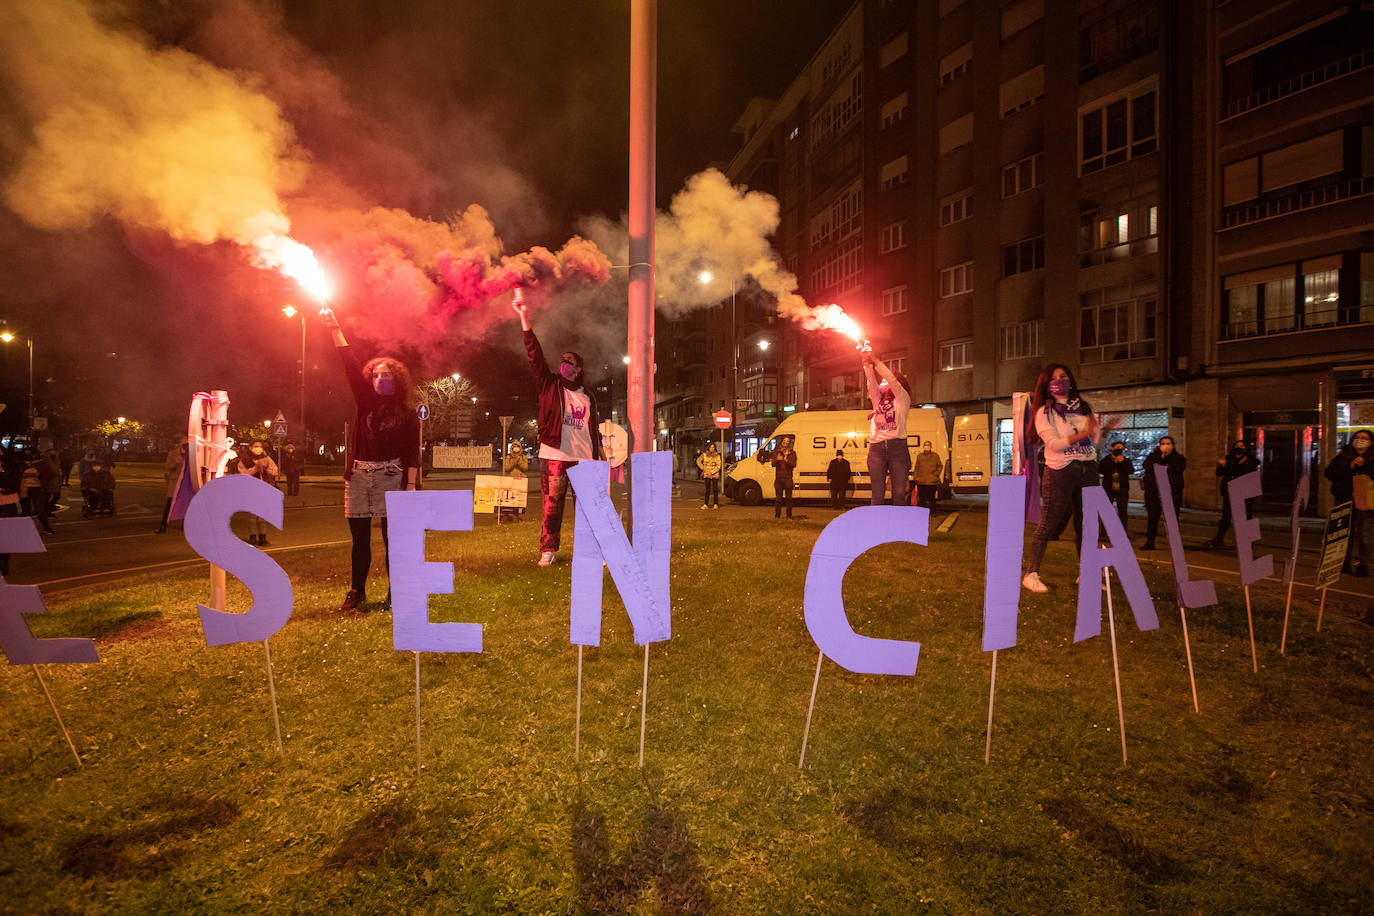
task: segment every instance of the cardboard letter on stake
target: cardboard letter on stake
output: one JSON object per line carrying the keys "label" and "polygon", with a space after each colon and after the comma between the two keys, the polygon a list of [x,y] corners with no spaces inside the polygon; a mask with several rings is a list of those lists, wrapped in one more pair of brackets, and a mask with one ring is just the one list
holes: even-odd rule
{"label": "cardboard letter on stake", "polygon": [[1285,563],[1283,578],[1284,584],[1290,584],[1293,580],[1296,566],[1300,540],[1300,525],[1299,520],[1300,512],[1308,505],[1310,486],[1310,477],[1305,473],[1300,479],[1291,509],[1290,528],[1290,554]]}
{"label": "cardboard letter on stake", "polygon": [[810,634],[822,653],[849,671],[859,673],[913,675],[916,671],[920,647],[918,642],[872,638],[857,634],[848,621],[843,602],[842,585],[846,571],[857,558],[869,549],[884,543],[907,542],[925,546],[928,542],[929,512],[926,508],[903,506],[867,506],[853,509],[840,515],[827,525],[817,540],[810,559],[804,591],[804,616]]}
{"label": "cardboard letter on stake", "polygon": [[1168,535],[1172,562],[1178,589],[1179,603],[1186,608],[1198,608],[1217,604],[1217,597],[1214,583],[1210,580],[1190,580],[1179,529],[1179,524],[1167,471],[1163,465],[1157,465],[1153,468]]}
{"label": "cardboard letter on stake", "polygon": [[1273,556],[1267,554],[1262,557],[1254,557],[1253,546],[1259,541],[1261,534],[1259,522],[1247,515],[1246,500],[1261,496],[1261,472],[1258,470],[1232,480],[1228,485],[1227,489],[1237,541],[1240,576],[1242,586],[1248,586],[1273,574]]}
{"label": "cardboard letter on stake", "polygon": [[641,645],[671,638],[671,619],[669,580],[671,536],[671,489],[672,455],[668,452],[641,452],[630,456],[634,543],[630,543],[609,494],[609,466],[606,462],[582,461],[567,471],[576,495],[574,546],[571,569],[570,639],[573,644],[599,646],[601,638],[603,567],[608,568],[632,622],[635,643]]}
{"label": "cardboard letter on stake", "polygon": [[[97,663],[99,659],[93,641],[83,638],[35,639],[24,615],[46,613],[47,609],[38,586],[11,586],[0,577],[0,645],[11,665],[61,663]],[[44,552],[45,548],[32,517],[0,518],[0,553],[31,553]]]}
{"label": "cardboard letter on stake", "polygon": [[[1150,594],[1126,533],[1114,507],[1101,486],[1083,489],[1083,541],[1080,559],[1080,578],[1077,619],[1074,642],[1101,634],[1103,568],[1115,567],[1139,629],[1143,631],[1157,629],[1159,624]],[[1100,522],[1105,529],[1109,547],[1097,548]]]}
{"label": "cardboard letter on stake", "polygon": [[294,600],[291,583],[285,571],[265,553],[241,540],[231,531],[230,522],[235,512],[247,512],[257,516],[280,531],[283,519],[284,497],[281,491],[257,478],[241,475],[213,479],[199,490],[187,509],[185,521],[185,539],[198,555],[237,578],[249,589],[253,602],[246,613],[229,613],[197,605],[207,645],[214,646],[240,642],[263,642],[282,628],[291,615]]}
{"label": "cardboard letter on stake", "polygon": [[1015,646],[1020,589],[1020,562],[1025,530],[1025,492],[1028,478],[1021,476],[995,476],[990,481],[988,526],[985,559],[985,591],[983,651],[993,651]]}
{"label": "cardboard letter on stake", "polygon": [[429,562],[425,560],[425,531],[471,531],[473,526],[474,498],[471,490],[388,492],[386,496],[389,530],[389,573],[392,591],[393,645],[396,650],[422,652],[482,652],[483,624],[464,622],[431,622],[428,617],[428,597],[433,594],[452,594],[454,590],[454,565],[450,562]]}

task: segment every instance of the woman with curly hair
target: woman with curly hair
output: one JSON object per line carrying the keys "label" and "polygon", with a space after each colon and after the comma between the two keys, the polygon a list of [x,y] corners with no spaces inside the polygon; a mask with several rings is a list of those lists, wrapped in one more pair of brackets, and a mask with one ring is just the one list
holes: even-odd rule
{"label": "woman with curly hair", "polygon": [[[320,315],[330,330],[356,403],[356,414],[344,467],[345,491],[345,512],[352,540],[350,588],[338,610],[353,611],[365,602],[366,580],[371,564],[371,520],[380,518],[383,543],[387,548],[386,492],[418,489],[419,480],[419,422],[413,406],[411,374],[403,363],[388,356],[376,357],[360,365],[331,309],[323,309]],[[383,607],[390,607],[390,589]]]}
{"label": "woman with curly hair", "polygon": [[1045,469],[1041,484],[1041,518],[1033,538],[1023,586],[1033,592],[1046,592],[1049,588],[1040,580],[1039,569],[1049,540],[1059,535],[1071,515],[1077,536],[1075,546],[1081,553],[1082,489],[1098,485],[1097,443],[1117,424],[1102,424],[1079,393],[1071,371],[1063,364],[1050,364],[1039,375],[1032,400],[1030,421],[1034,435],[1043,445]]}

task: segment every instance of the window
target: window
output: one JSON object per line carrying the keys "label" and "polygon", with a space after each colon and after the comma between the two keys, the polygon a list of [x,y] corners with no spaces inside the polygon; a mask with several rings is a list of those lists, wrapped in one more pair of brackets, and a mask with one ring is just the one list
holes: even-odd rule
{"label": "window", "polygon": [[907,221],[901,221],[884,227],[881,232],[880,249],[881,253],[886,253],[906,246],[905,233]]}
{"label": "window", "polygon": [[905,350],[881,355],[879,359],[884,363],[894,372],[905,374]]}
{"label": "window", "polygon": [[972,291],[972,260],[943,269],[939,272],[939,294],[942,299]]}
{"label": "window", "polygon": [[1153,195],[1080,212],[1080,233],[1079,238],[1080,266],[1086,267],[1128,257],[1155,253],[1158,249],[1158,207],[1153,196]]}
{"label": "window", "polygon": [[972,60],[972,43],[969,42],[942,58],[939,65],[940,85],[942,87],[950,84],[959,77],[969,72]]}
{"label": "window", "polygon": [[972,338],[957,339],[940,343],[938,358],[940,371],[950,371],[972,367]]}
{"label": "window", "polygon": [[1339,281],[1341,257],[1337,256],[1315,260],[1304,261],[1301,266],[1303,292],[1302,313],[1302,327],[1309,328],[1336,325],[1339,315]]}
{"label": "window", "polygon": [[939,151],[941,155],[963,146],[971,144],[973,135],[973,115],[969,113],[939,129]]}
{"label": "window", "polygon": [[1133,4],[1105,16],[1079,30],[1080,81],[1084,81],[1159,48],[1159,8],[1153,4]]}
{"label": "window", "polygon": [[810,148],[814,150],[831,138],[840,134],[862,114],[862,103],[861,73],[856,73],[850,80],[835,91],[816,115],[812,117],[809,141]]}
{"label": "window", "polygon": [[1013,197],[1040,185],[1043,181],[1042,166],[1043,154],[1038,153],[1002,167],[1002,198]]}
{"label": "window", "polygon": [[812,273],[813,294],[831,291],[841,293],[859,286],[862,281],[862,233],[857,233],[836,246],[822,258]]}
{"label": "window", "polygon": [[1002,83],[999,89],[999,109],[1003,118],[1032,106],[1044,99],[1044,66],[1040,65]]}
{"label": "window", "polygon": [[1031,25],[1043,17],[1043,0],[1023,0],[1003,9],[1001,16],[1001,36],[1004,40]]}
{"label": "window", "polygon": [[1041,340],[1042,336],[1043,318],[1028,321],[999,328],[999,358],[1003,360],[1038,357],[1043,355]]}
{"label": "window", "polygon": [[880,171],[880,185],[883,190],[890,190],[906,183],[908,179],[908,156],[902,156],[883,165]]}
{"label": "window", "polygon": [[[1342,308],[1340,289],[1343,256],[1338,254],[1230,276],[1223,278],[1223,308],[1220,339],[1228,340],[1361,323],[1374,320],[1374,311],[1363,303],[1358,307]],[[1362,262],[1369,258],[1363,253]]]}
{"label": "window", "polygon": [[881,111],[881,129],[887,129],[901,122],[905,118],[908,108],[908,94],[905,92],[883,104]]}
{"label": "window", "polygon": [[940,210],[940,226],[947,226],[971,217],[972,213],[972,189],[966,189],[942,200]]}
{"label": "window", "polygon": [[966,0],[940,0],[938,9],[939,15],[942,18],[963,4]]}
{"label": "window", "polygon": [[879,51],[879,68],[886,68],[904,56],[908,49],[908,34],[904,32],[882,46]]}
{"label": "window", "polygon": [[881,311],[884,316],[898,314],[907,311],[908,286],[904,284],[883,290],[881,294]]}
{"label": "window", "polygon": [[810,225],[810,243],[813,250],[833,242],[840,241],[859,231],[862,224],[863,207],[862,198],[862,179],[853,182],[833,199],[828,207],[824,207],[812,219]]}
{"label": "window", "polygon": [[1257,198],[1259,194],[1259,157],[1251,158],[1223,165],[1223,206],[1230,206]]}
{"label": "window", "polygon": [[1140,88],[1106,102],[1096,102],[1094,106],[1080,110],[1080,173],[1086,175],[1155,151],[1157,146],[1156,88],[1152,85]]}
{"label": "window", "polygon": [[1003,258],[1004,278],[1018,274],[1044,268],[1044,237],[1040,236],[1003,246],[1002,251]]}
{"label": "window", "polygon": [[1265,193],[1340,172],[1343,167],[1343,131],[1339,130],[1264,154],[1260,159],[1260,190]]}
{"label": "window", "polygon": [[1080,295],[1080,363],[1094,363],[1155,356],[1156,350],[1156,305],[1154,284],[1142,284],[1137,297],[1132,295],[1136,290],[1129,286],[1088,291]]}

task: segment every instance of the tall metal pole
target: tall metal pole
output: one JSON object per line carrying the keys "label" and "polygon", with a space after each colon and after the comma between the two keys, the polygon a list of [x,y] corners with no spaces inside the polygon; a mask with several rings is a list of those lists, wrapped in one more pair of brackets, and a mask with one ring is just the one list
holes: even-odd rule
{"label": "tall metal pole", "polygon": [[631,427],[633,452],[650,451],[653,440],[653,413],[654,395],[653,375],[654,243],[656,134],[656,0],[631,0],[629,178],[629,228],[628,353],[631,359],[627,381],[627,410]]}
{"label": "tall metal pole", "polygon": [[306,412],[306,325],[304,312],[301,312],[301,347],[300,370],[300,435],[302,439],[302,462],[306,461],[309,450],[309,445],[305,422]]}
{"label": "tall metal pole", "polygon": [[33,431],[36,413],[34,399],[33,372],[33,354],[34,350],[32,337],[27,337],[28,361],[28,403],[29,409],[28,426],[28,430]]}
{"label": "tall metal pole", "polygon": [[736,281],[732,279],[731,312],[731,334],[733,365],[731,381],[731,419],[732,455],[738,440],[738,418],[737,414],[738,394],[738,330],[736,314],[736,298],[737,286]]}

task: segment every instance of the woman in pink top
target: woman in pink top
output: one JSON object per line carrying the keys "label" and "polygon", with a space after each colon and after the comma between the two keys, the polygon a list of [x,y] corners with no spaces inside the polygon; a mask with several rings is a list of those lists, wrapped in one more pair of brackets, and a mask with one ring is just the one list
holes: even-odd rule
{"label": "woman in pink top", "polygon": [[1075,547],[1081,552],[1082,489],[1099,484],[1096,445],[1116,424],[1101,424],[1087,402],[1080,397],[1072,372],[1062,364],[1051,364],[1040,373],[1033,396],[1031,420],[1034,424],[1034,433],[1043,446],[1045,470],[1041,483],[1042,516],[1033,538],[1023,586],[1032,592],[1047,592],[1047,587],[1041,580],[1038,572],[1048,541],[1057,536],[1072,514],[1076,534]]}

